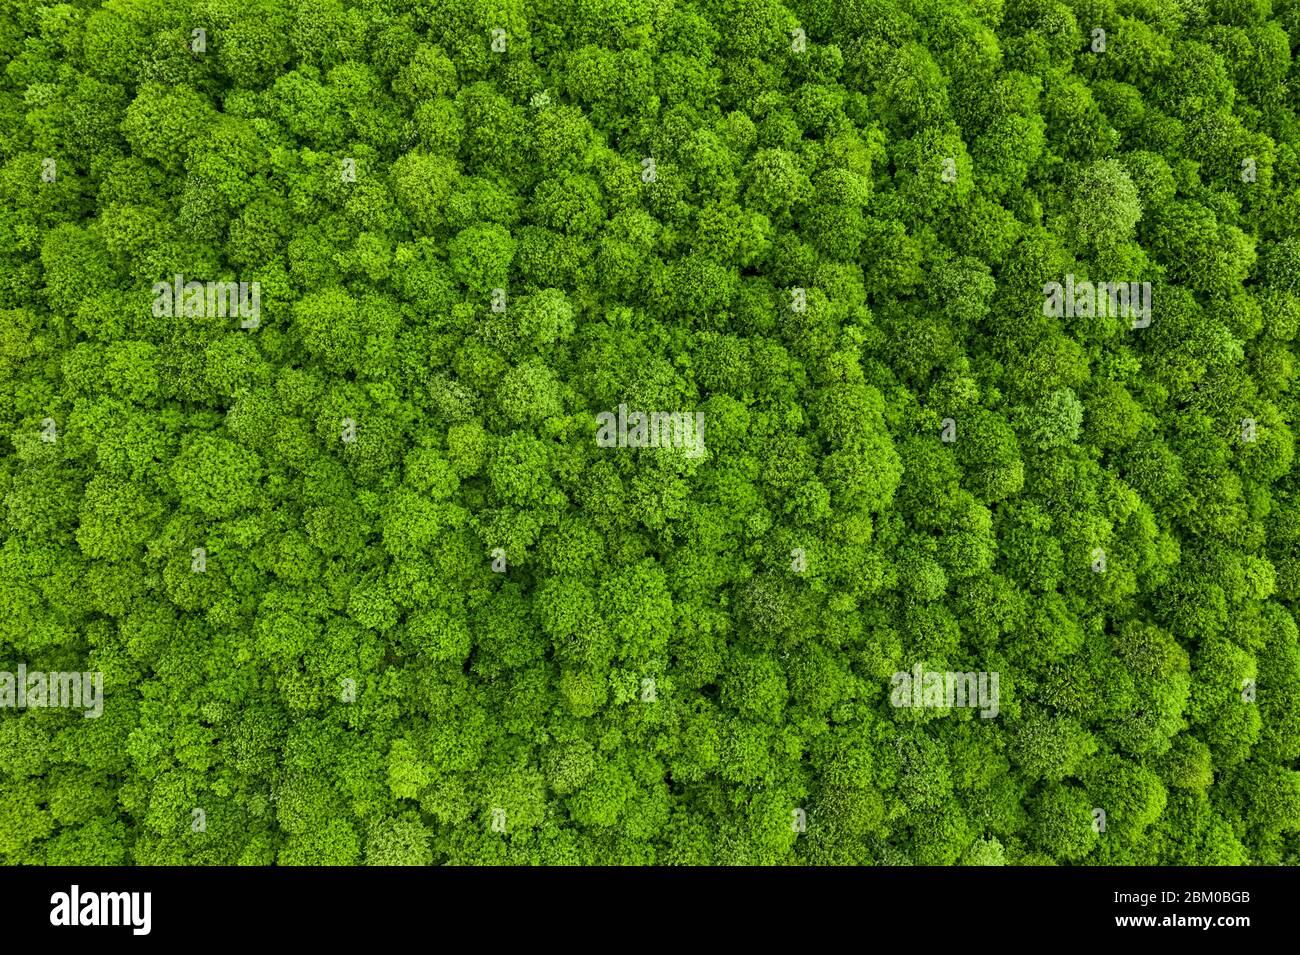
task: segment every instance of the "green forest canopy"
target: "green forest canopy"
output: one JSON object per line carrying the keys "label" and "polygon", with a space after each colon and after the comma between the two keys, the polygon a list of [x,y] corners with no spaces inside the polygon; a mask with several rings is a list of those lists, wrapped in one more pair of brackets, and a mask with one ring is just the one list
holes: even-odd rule
{"label": "green forest canopy", "polygon": [[[1300,273],[1300,0],[76,0],[0,0],[0,669],[103,673],[102,716],[38,705],[0,710],[0,862],[12,864],[1280,864],[1300,853],[1300,467],[1294,453]],[[998,709],[894,705],[894,674],[924,671],[998,675]],[[597,415],[620,408],[702,421],[695,449],[598,444]],[[1145,321],[1079,294],[1055,315],[1044,303],[1051,283],[1150,289]],[[257,300],[190,297],[159,308],[155,282],[252,284]]]}

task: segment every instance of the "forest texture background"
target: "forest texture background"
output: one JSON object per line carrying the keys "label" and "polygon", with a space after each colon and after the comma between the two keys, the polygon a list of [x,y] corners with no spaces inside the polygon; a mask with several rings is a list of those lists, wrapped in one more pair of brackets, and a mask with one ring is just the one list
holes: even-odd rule
{"label": "forest texture background", "polygon": [[[62,3],[0,0],[0,671],[0,862],[10,864],[1284,864],[1300,854],[1300,467],[1294,454],[1300,285],[1300,0],[120,0]],[[916,669],[997,676],[998,708],[900,704],[898,677]],[[598,443],[598,416],[620,408],[701,422],[694,444]],[[102,713],[17,698],[18,669],[100,675]],[[1118,314],[1079,290],[1103,282],[1150,288],[1149,315]],[[182,289],[190,281],[256,290],[242,311]],[[1079,293],[1051,309],[1053,282]]]}

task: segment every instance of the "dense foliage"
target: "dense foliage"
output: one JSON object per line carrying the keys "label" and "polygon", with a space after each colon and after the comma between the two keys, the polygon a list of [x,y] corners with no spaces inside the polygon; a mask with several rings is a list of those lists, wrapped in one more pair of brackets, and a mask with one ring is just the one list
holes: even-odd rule
{"label": "dense foliage", "polygon": [[[41,864],[1133,864],[1280,864],[1300,852],[1300,465],[1294,453],[1300,313],[1300,0],[0,0],[0,670],[103,672],[102,716],[52,706],[0,709],[0,862]],[[600,446],[596,415],[619,408],[703,415],[702,450]],[[895,706],[892,679],[915,668],[999,675],[999,709]],[[1044,309],[1046,285],[1069,282],[1150,283],[1150,318]],[[155,282],[257,282],[256,320],[157,303]]]}

